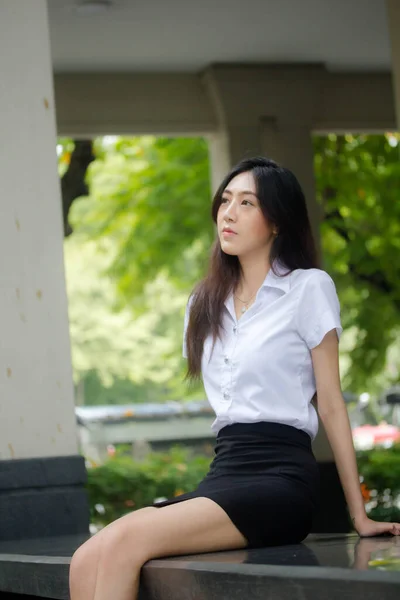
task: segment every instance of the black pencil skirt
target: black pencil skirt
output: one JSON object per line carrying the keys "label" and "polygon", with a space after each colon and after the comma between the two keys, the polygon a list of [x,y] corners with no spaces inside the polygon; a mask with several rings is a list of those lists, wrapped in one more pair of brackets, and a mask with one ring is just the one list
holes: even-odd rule
{"label": "black pencil skirt", "polygon": [[198,497],[207,497],[216,502],[227,514],[231,520],[247,540],[249,548],[298,543],[302,541],[310,532],[314,515],[319,503],[319,469],[311,448],[311,439],[307,433],[292,426],[269,422],[255,422],[253,423],[236,423],[224,427],[217,434],[214,456],[208,472],[195,490],[164,501],[154,502],[153,506],[158,508]]}

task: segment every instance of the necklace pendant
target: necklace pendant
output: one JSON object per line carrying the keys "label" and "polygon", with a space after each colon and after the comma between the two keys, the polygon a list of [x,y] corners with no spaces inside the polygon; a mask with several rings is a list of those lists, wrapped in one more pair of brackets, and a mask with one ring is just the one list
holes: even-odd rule
{"label": "necklace pendant", "polygon": [[242,307],[241,310],[242,313],[245,313],[247,309],[246,307]]}

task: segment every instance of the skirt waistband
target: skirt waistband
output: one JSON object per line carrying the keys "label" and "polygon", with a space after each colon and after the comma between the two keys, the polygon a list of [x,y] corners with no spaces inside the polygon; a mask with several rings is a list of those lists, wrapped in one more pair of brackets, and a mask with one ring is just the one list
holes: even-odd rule
{"label": "skirt waistband", "polygon": [[310,449],[311,447],[311,438],[306,432],[295,427],[285,424],[273,422],[259,421],[260,422],[244,423],[235,423],[227,425],[220,429],[217,435],[217,439],[245,434],[250,435],[259,435],[266,438],[277,438],[282,440],[288,440],[298,444],[303,445]]}

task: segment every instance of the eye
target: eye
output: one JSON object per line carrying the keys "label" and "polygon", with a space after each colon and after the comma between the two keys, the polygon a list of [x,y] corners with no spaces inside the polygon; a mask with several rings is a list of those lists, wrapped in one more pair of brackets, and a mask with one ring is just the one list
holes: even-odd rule
{"label": "eye", "polygon": [[224,197],[221,199],[221,204],[226,203],[228,200],[228,198]]}
{"label": "eye", "polygon": [[253,203],[247,200],[243,200],[242,204],[244,202],[245,202],[250,205],[251,205],[252,207]]}

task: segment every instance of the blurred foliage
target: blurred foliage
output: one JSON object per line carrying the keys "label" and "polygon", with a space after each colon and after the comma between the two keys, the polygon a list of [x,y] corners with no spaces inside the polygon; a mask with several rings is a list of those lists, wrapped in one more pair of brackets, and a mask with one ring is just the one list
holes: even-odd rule
{"label": "blurred foliage", "polygon": [[107,272],[115,280],[119,294],[120,306],[128,306],[138,314],[145,306],[143,295],[146,284],[162,273],[175,288],[186,292],[205,270],[207,253],[212,241],[214,228],[210,216],[210,183],[207,141],[201,138],[155,138],[150,135],[138,138],[97,139],[94,146],[97,158],[90,166],[87,173],[90,195],[75,202],[71,211],[70,217],[74,230],[94,240],[113,239],[116,251]]}
{"label": "blurred foliage", "polygon": [[349,349],[347,374],[342,380],[343,387],[359,392],[365,390],[376,393],[400,380],[400,262],[396,260],[400,247],[400,176],[399,133],[389,133],[385,135],[331,135],[314,138],[317,198],[323,210],[322,238],[325,267],[335,280],[341,303],[342,322],[345,330],[355,330],[354,343]]}
{"label": "blurred foliage", "polygon": [[[77,388],[77,402],[88,404],[121,404],[135,402],[158,401],[187,398],[188,390],[183,380],[186,363],[182,356],[183,316],[187,295],[177,289],[161,274],[153,281],[148,283],[143,294],[143,302],[146,310],[135,316],[129,306],[116,310],[116,290],[113,281],[104,273],[115,252],[115,245],[107,238],[96,243],[75,233],[64,241],[67,290],[69,301],[69,318],[74,378]],[[189,398],[204,397],[201,386],[193,389]]]}
{"label": "blurred foliage", "polygon": [[[80,363],[88,362],[85,372],[97,367],[101,379],[131,377],[123,365],[129,365],[129,344],[138,339],[135,362],[130,363],[138,372],[143,359],[145,375],[142,379],[165,385],[171,373],[177,386],[183,370],[174,361],[174,352],[180,353],[183,309],[189,292],[205,271],[214,230],[210,215],[211,193],[207,142],[201,138],[157,138],[150,136],[128,138],[107,136],[94,141],[96,159],[86,171],[90,194],[75,201],[69,214],[75,237],[79,237],[76,252],[83,239],[92,241],[107,260],[98,272],[98,277],[106,276],[113,282],[116,293],[111,301],[107,300],[107,310],[125,310],[126,334],[121,337],[121,352],[117,327],[106,327],[115,317],[103,313],[94,318],[82,299],[79,319],[89,319],[82,327],[100,335],[100,318],[104,323],[102,342],[114,349],[114,362],[122,364],[116,373],[96,359],[96,351],[87,359],[90,345],[75,341],[75,355],[81,353]],[[345,329],[340,345],[342,388],[356,393],[367,392],[377,394],[400,380],[400,289],[399,262],[395,260],[400,246],[400,168],[398,134],[389,133],[385,135],[327,135],[314,138],[317,199],[321,206],[323,221],[321,230],[325,269],[334,277],[341,303],[342,322]],[[71,153],[71,140],[59,139],[58,150],[61,175]],[[141,330],[138,334],[128,327],[128,312],[132,314],[133,326],[139,321]],[[154,334],[154,345],[145,342],[145,336]],[[84,277],[84,263],[79,277]],[[141,347],[141,360],[136,362]],[[139,382],[137,373],[132,379]],[[99,281],[98,294],[102,293]]]}
{"label": "blurred foliage", "polygon": [[[137,463],[129,456],[118,453],[102,465],[89,468],[87,486],[92,522],[98,525],[105,525],[129,512],[152,504],[155,499],[163,497],[172,498],[179,494],[194,490],[207,472],[212,459],[201,456],[192,457],[189,449],[176,445],[167,453],[150,453],[143,462]],[[400,521],[400,509],[395,503],[397,497],[400,501],[400,444],[388,449],[376,449],[357,453],[358,468],[363,479],[362,487],[368,514],[373,519],[384,521]]]}
{"label": "blurred foliage", "polygon": [[90,506],[91,522],[97,525],[105,525],[122,516],[132,511],[152,504],[155,499],[163,497],[170,498],[185,492],[192,491],[207,473],[211,459],[201,456],[191,457],[188,449],[178,446],[173,446],[168,454],[152,453],[147,456],[145,461],[139,463],[134,461],[128,456],[115,455],[102,465],[88,469],[88,479],[87,488]]}
{"label": "blurred foliage", "polygon": [[58,173],[61,178],[64,175],[68,169],[70,162],[71,156],[75,146],[74,142],[71,138],[61,137],[57,139],[57,146],[56,148],[58,160]]}
{"label": "blurred foliage", "polygon": [[366,506],[369,517],[381,521],[393,521],[400,522],[400,507],[398,504],[400,501],[400,444],[395,444],[389,448],[376,448],[372,450],[357,452],[357,459],[358,468],[363,481],[362,485],[364,498],[366,502]]}
{"label": "blurred foliage", "polygon": [[[171,370],[171,379],[167,380],[164,385],[153,379],[150,372],[147,378],[137,380],[131,377],[119,377],[114,371],[106,371],[103,367],[103,376],[107,374],[106,381],[101,378],[101,373],[98,368],[75,374],[78,379],[76,386],[77,404],[94,405],[122,405],[134,403],[149,403],[186,399],[186,390],[182,390],[182,394],[179,395],[180,386],[174,380],[175,370]],[[157,368],[154,373],[157,375]],[[107,362],[107,355],[105,359]]]}

